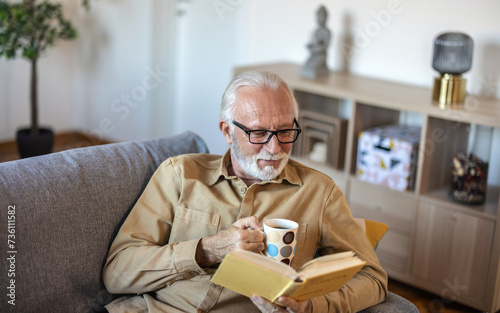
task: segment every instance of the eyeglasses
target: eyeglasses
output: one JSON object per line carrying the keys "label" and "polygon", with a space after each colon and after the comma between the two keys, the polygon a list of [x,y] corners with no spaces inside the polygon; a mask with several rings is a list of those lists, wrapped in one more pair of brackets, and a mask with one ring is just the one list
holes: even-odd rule
{"label": "eyeglasses", "polygon": [[284,144],[292,143],[296,141],[301,131],[300,127],[298,123],[294,117],[294,125],[297,125],[298,129],[285,129],[276,131],[264,130],[249,130],[239,123],[234,120],[232,123],[246,133],[249,139],[249,142],[253,144],[267,144],[275,134],[279,143]]}

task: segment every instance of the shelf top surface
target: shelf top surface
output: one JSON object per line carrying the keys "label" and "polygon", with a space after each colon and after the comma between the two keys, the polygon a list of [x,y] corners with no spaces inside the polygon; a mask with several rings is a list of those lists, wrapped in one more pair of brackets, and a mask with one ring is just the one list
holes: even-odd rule
{"label": "shelf top surface", "polygon": [[428,88],[342,73],[332,71],[326,76],[315,79],[308,79],[300,76],[300,65],[285,62],[279,63],[239,67],[234,70],[236,74],[250,70],[263,70],[273,72],[281,76],[289,85],[293,89],[316,94],[328,97],[348,99],[358,103],[393,109],[419,113],[443,119],[469,123],[475,123],[497,127],[500,126],[500,100],[472,95],[468,95],[463,105],[457,108],[441,109],[436,101],[432,101],[432,90]]}
{"label": "shelf top surface", "polygon": [[429,198],[433,200],[438,200],[441,205],[451,209],[472,215],[479,216],[490,220],[495,221],[498,213],[498,204],[500,192],[500,187],[492,185],[488,187],[486,202],[483,204],[470,205],[462,204],[453,201],[449,199],[448,194],[448,188],[444,188],[422,195],[425,197]]}

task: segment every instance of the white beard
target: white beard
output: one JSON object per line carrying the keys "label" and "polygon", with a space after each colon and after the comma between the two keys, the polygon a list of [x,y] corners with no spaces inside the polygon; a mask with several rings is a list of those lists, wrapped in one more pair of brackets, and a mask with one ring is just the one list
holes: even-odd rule
{"label": "white beard", "polygon": [[[240,147],[233,133],[231,134],[233,143],[231,151],[231,155],[238,163],[241,167],[244,172],[249,175],[257,179],[264,181],[269,181],[277,177],[281,173],[288,162],[289,154],[285,153],[274,154],[274,155],[266,151],[262,151],[257,154],[253,156],[247,157],[242,155]],[[268,160],[280,160],[280,164],[276,170],[273,166],[266,166],[262,170],[257,163],[259,159]]]}

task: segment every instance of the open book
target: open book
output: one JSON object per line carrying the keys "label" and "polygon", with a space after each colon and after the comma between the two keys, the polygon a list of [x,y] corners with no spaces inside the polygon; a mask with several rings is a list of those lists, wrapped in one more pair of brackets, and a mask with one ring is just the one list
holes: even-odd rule
{"label": "open book", "polygon": [[273,302],[277,302],[279,296],[287,296],[299,300],[304,300],[338,290],[358,272],[366,263],[357,257],[351,252],[345,252],[323,256],[312,260],[306,263],[297,271],[285,264],[263,255],[248,251],[240,250],[235,250],[226,255],[212,279],[212,282],[249,297],[255,294],[259,295]]}

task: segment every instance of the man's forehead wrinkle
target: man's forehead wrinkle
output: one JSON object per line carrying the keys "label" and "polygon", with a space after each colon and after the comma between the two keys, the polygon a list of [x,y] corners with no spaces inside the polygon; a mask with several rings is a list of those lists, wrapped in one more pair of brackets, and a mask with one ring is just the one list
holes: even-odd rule
{"label": "man's forehead wrinkle", "polygon": [[[252,106],[247,110],[247,114],[251,116],[268,116],[270,115],[265,109]],[[284,114],[288,114],[290,113],[288,109],[284,107],[281,107],[277,109],[279,110],[274,110],[273,115],[279,114],[278,115]]]}
{"label": "man's forehead wrinkle", "polygon": [[241,123],[246,127],[250,129],[276,129],[289,127],[292,122],[294,114],[292,99],[285,89],[281,88],[277,90],[264,89],[248,86],[238,89],[238,97],[234,114],[235,120]]}
{"label": "man's forehead wrinkle", "polygon": [[[245,97],[239,101],[239,106],[241,107],[241,111],[246,111],[246,113],[254,115],[264,115],[267,108],[262,106],[260,102],[265,102],[257,100],[253,97]],[[283,102],[283,98],[288,98],[281,93],[273,92],[266,92],[265,94],[267,102],[276,104],[280,102]],[[284,114],[288,114],[290,110],[290,107],[286,105],[274,105],[272,110],[277,113]],[[280,97],[278,94],[282,94]]]}

